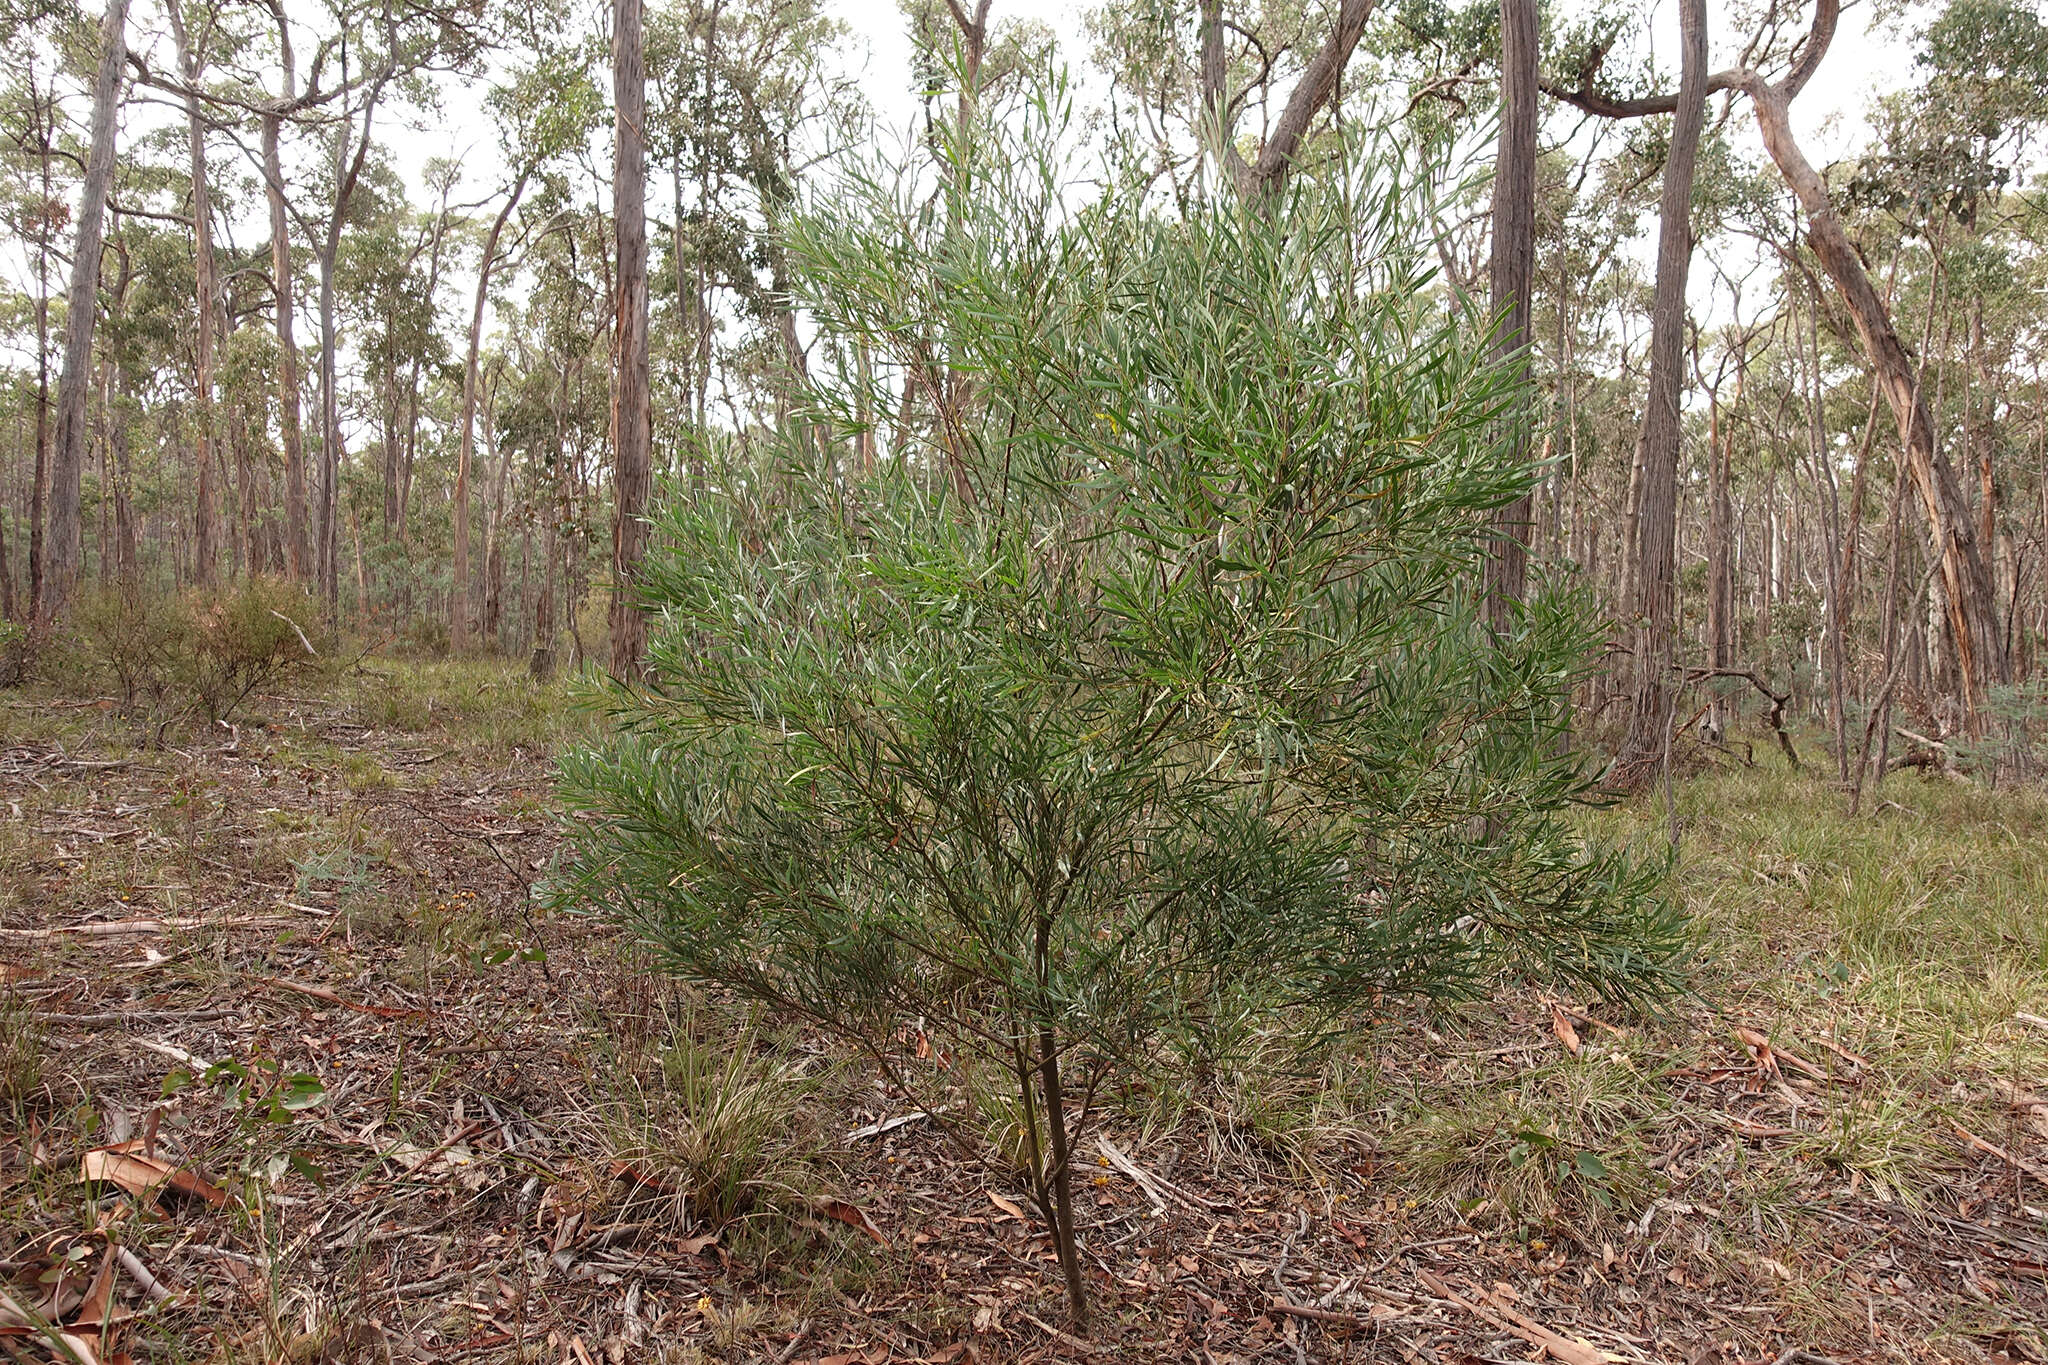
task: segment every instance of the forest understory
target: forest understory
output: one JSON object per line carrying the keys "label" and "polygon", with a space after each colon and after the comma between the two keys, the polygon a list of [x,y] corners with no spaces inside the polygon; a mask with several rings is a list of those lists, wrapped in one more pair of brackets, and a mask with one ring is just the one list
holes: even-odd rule
{"label": "forest understory", "polygon": [[[1522,981],[1479,1006],[1370,1021],[1314,1077],[1243,1070],[1196,1092],[1123,1093],[1087,1154],[1083,1247],[1098,1320],[1088,1341],[1069,1333],[1059,1268],[1017,1182],[952,1155],[941,1133],[836,1044],[673,983],[608,921],[550,912],[539,895],[558,839],[548,754],[589,720],[565,696],[499,664],[371,661],[314,695],[259,696],[236,727],[157,735],[106,703],[16,692],[0,720],[0,1083],[0,1350],[34,1361],[57,1349],[30,1321],[60,1324],[73,1359],[112,1361],[1015,1361],[1804,1361],[2048,1360],[2048,929],[2048,799],[1903,773],[1860,820],[1822,780],[1772,765],[1703,769],[1677,788],[1682,890],[1698,929],[1692,991],[1660,1020],[1617,1017]],[[1595,817],[1664,839],[1661,798]]]}

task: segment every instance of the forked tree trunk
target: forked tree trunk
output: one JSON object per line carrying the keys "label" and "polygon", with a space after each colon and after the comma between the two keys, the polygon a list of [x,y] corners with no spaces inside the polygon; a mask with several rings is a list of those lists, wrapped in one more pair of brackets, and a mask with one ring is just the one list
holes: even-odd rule
{"label": "forked tree trunk", "polygon": [[66,325],[64,357],[59,380],[49,506],[48,562],[38,617],[46,622],[64,611],[76,587],[82,555],[81,486],[88,440],[88,402],[92,382],[91,349],[96,318],[104,212],[115,165],[116,118],[126,55],[125,22],[129,0],[108,0],[102,23],[102,47],[96,76],[88,158],[81,196]]}
{"label": "forked tree trunk", "polygon": [[469,566],[469,482],[473,462],[475,421],[478,401],[480,346],[489,285],[504,227],[520,201],[529,172],[523,169],[491,226],[483,248],[468,335],[453,512],[453,580],[450,609],[450,646],[457,654],[467,649],[470,599]]}
{"label": "forked tree trunk", "polygon": [[1222,47],[1224,25],[1221,0],[1201,0],[1199,16],[1201,52],[1200,73],[1205,140],[1211,141],[1222,166],[1239,193],[1247,198],[1276,194],[1283,189],[1311,125],[1335,95],[1341,77],[1375,7],[1376,0],[1341,0],[1332,30],[1301,73],[1253,162],[1246,162],[1233,141],[1236,107],[1226,87],[1227,66]]}

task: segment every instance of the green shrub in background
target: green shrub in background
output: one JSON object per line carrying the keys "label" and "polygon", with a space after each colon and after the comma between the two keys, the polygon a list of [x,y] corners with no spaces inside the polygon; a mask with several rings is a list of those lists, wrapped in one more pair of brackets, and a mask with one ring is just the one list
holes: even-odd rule
{"label": "green shrub in background", "polygon": [[[1077,1322],[1087,1321],[1070,1179],[1094,1101],[1121,1070],[1202,1066],[1250,1021],[1288,1024],[1306,1047],[1357,1011],[1477,990],[1505,967],[1615,1001],[1668,989],[1681,933],[1652,867],[1585,843],[1569,816],[1590,783],[1567,739],[1568,698],[1593,638],[1575,599],[1544,595],[1497,641],[1479,623],[1475,590],[1491,512],[1529,486],[1535,471],[1510,462],[1496,424],[1512,383],[1431,287],[1412,186],[1391,154],[1364,155],[1258,209],[1216,202],[1167,218],[1137,189],[1066,207],[1054,114],[1041,106],[1027,126],[961,166],[974,183],[935,224],[911,185],[871,178],[790,234],[820,327],[861,369],[825,378],[773,470],[731,469],[705,495],[666,506],[643,588],[655,621],[652,687],[614,693],[610,736],[562,759],[584,893],[661,947],[673,965],[854,1042],[966,1145],[987,1141],[958,1075],[998,1074],[1014,1097],[1014,1160],[1059,1249]],[[888,383],[908,372],[929,418],[908,445],[861,469],[862,415],[895,412]]]}
{"label": "green shrub in background", "polygon": [[161,720],[199,714],[211,723],[227,719],[257,691],[323,666],[332,644],[325,645],[320,604],[302,589],[279,580],[256,578],[218,589],[165,593],[119,585],[80,595],[70,618],[67,646],[52,653],[47,671],[58,684],[80,691],[111,687],[123,705]]}

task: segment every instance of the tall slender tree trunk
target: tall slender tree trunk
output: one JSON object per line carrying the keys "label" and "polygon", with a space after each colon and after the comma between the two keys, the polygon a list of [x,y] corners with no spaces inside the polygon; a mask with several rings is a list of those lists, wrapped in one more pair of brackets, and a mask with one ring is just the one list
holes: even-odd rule
{"label": "tall slender tree trunk", "polygon": [[[316,582],[332,616],[338,609],[339,547],[337,515],[341,461],[338,392],[338,336],[336,288],[334,278],[337,251],[323,249],[318,259],[318,323],[321,349],[318,364],[321,439],[315,493],[314,531]],[[338,232],[329,239],[338,248]]]}
{"label": "tall slender tree trunk", "polygon": [[400,436],[401,418],[405,403],[401,390],[396,343],[387,347],[380,405],[382,436],[379,462],[382,482],[381,531],[387,543],[395,537],[398,513],[398,489],[402,442]]}
{"label": "tall slender tree trunk", "polygon": [[[396,525],[396,536],[400,544],[407,543],[412,484],[418,437],[420,402],[420,354],[416,348],[410,362],[410,381],[406,397],[407,419],[403,456],[400,465]],[[426,297],[431,301],[437,296],[443,257],[443,250],[449,218],[447,200],[452,181],[444,182],[440,208],[436,221],[432,240]],[[406,603],[410,602],[410,586],[408,581]]]}
{"label": "tall slender tree trunk", "polygon": [[[114,526],[115,579],[126,588],[139,585],[139,549],[133,503],[133,473],[131,427],[126,421],[114,421],[110,435],[112,475],[111,496]],[[132,379],[124,370],[118,377],[118,392],[124,400],[133,400]]]}
{"label": "tall slender tree trunk", "polygon": [[[1731,499],[1732,429],[1723,430],[1722,408],[1716,391],[1712,402],[1709,450],[1710,469],[1708,498],[1707,591],[1707,663],[1714,670],[1734,668],[1734,626],[1733,511]],[[1711,709],[1711,733],[1717,742],[1725,737],[1728,717],[1727,703],[1716,692]],[[1745,386],[1748,359],[1746,345],[1737,362],[1736,386],[1732,407],[1739,407]]]}
{"label": "tall slender tree trunk", "polygon": [[481,615],[481,634],[492,654],[499,651],[504,577],[502,533],[511,453],[509,449],[500,451],[496,438],[495,407],[499,369],[494,367],[484,402],[485,449],[495,468],[485,531],[483,601]]}
{"label": "tall slender tree trunk", "polygon": [[91,382],[91,348],[96,317],[104,213],[113,174],[117,114],[126,55],[125,28],[128,0],[108,0],[102,23],[102,48],[96,75],[89,152],[81,199],[67,316],[64,357],[58,385],[55,447],[50,479],[48,564],[38,617],[46,622],[62,613],[76,587],[81,558],[81,486],[88,440],[87,404]]}
{"label": "tall slender tree trunk", "polygon": [[1820,298],[1817,291],[1808,301],[1808,369],[1806,390],[1809,442],[1823,535],[1823,583],[1826,606],[1823,643],[1829,677],[1829,711],[1839,782],[1848,783],[1851,743],[1848,733],[1847,704],[1847,635],[1850,614],[1842,572],[1842,511],[1838,478],[1830,459],[1824,422],[1822,360],[1819,329]]}
{"label": "tall slender tree trunk", "polygon": [[[4,470],[0,470],[0,622],[13,621],[17,616],[16,582],[5,534],[7,511],[5,504],[6,483]],[[0,678],[8,675],[10,654],[0,649]],[[20,422],[17,417],[16,429],[17,441],[20,434]]]}
{"label": "tall slender tree trunk", "polygon": [[195,386],[197,421],[193,444],[196,501],[194,581],[202,588],[212,583],[216,570],[217,517],[213,469],[214,406],[213,385],[217,291],[204,123],[196,90],[204,67],[204,55],[190,40],[182,14],[185,0],[166,0],[165,6],[185,86],[195,264],[196,358]]}
{"label": "tall slender tree trunk", "polygon": [[261,145],[270,233],[271,272],[275,295],[273,316],[278,345],[276,378],[285,488],[284,548],[287,576],[295,583],[304,583],[311,571],[299,353],[294,331],[295,290],[292,259],[289,206],[286,199],[280,143],[283,114],[296,98],[295,55],[282,0],[269,0],[277,35],[280,67],[280,95],[261,116]]}
{"label": "tall slender tree trunk", "polygon": [[49,210],[53,200],[51,161],[54,151],[54,91],[36,92],[31,66],[29,91],[38,141],[41,211],[38,215],[36,271],[37,384],[33,478],[29,498],[28,599],[25,615],[35,617],[41,609],[45,572],[46,503],[52,415],[49,355],[49,265],[51,250],[51,218]]}
{"label": "tall slender tree trunk", "polygon": [[[284,191],[280,146],[281,116],[271,111],[262,118],[262,146],[271,237],[271,269],[275,294],[273,313],[278,346],[276,380],[281,442],[284,464],[284,542],[287,577],[301,584],[310,576],[311,564],[299,352],[295,336],[294,315],[295,300],[289,216]],[[292,81],[290,47],[284,44],[284,98],[290,99]]]}
{"label": "tall slender tree trunk", "polygon": [[264,571],[259,539],[259,499],[246,412],[241,403],[231,400],[226,405],[226,422],[236,470],[237,513],[235,542],[242,572],[253,577]]}
{"label": "tall slender tree trunk", "polygon": [[651,484],[651,413],[649,389],[647,246],[645,219],[645,86],[642,0],[614,0],[613,67],[616,118],[614,200],[616,275],[615,377],[613,387],[614,506],[610,640],[612,673],[622,678],[638,678],[645,672],[646,624],[634,596],[646,542],[645,510]]}
{"label": "tall slender tree trunk", "polygon": [[[1491,308],[1497,328],[1495,353],[1512,361],[1524,387],[1504,415],[1516,464],[1524,463],[1529,455],[1531,407],[1527,391],[1533,282],[1536,139],[1537,128],[1538,24],[1536,0],[1499,0],[1502,31],[1501,123],[1493,189],[1490,264]],[[1497,631],[1505,631],[1526,587],[1532,497],[1527,492],[1495,514],[1497,540],[1486,574],[1488,622]]]}
{"label": "tall slender tree trunk", "polygon": [[320,276],[319,305],[321,338],[320,381],[322,412],[322,476],[319,482],[318,564],[330,618],[338,616],[340,539],[339,530],[340,479],[345,456],[339,412],[335,272],[343,226],[371,144],[374,115],[382,90],[393,73],[389,64],[370,81],[359,110],[361,122],[351,153],[349,147],[350,119],[344,118],[337,133],[335,189],[318,258]]}
{"label": "tall slender tree trunk", "polygon": [[467,648],[470,604],[469,559],[470,515],[469,484],[473,460],[475,420],[478,401],[480,347],[490,279],[495,265],[503,229],[520,200],[530,172],[523,168],[493,222],[483,247],[467,342],[453,514],[453,577],[450,608],[450,648],[459,653]]}
{"label": "tall slender tree trunk", "polygon": [[1681,80],[1663,179],[1645,417],[1640,442],[1641,474],[1636,523],[1633,683],[1629,727],[1616,760],[1615,778],[1622,787],[1645,784],[1663,760],[1669,741],[1676,606],[1675,548],[1677,475],[1682,433],[1680,404],[1682,383],[1686,285],[1692,252],[1690,204],[1697,153],[1704,124],[1707,50],[1705,0],[1680,0]]}

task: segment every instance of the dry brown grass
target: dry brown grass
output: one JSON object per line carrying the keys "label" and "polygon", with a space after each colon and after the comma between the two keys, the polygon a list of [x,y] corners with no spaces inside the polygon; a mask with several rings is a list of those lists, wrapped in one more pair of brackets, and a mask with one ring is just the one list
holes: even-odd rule
{"label": "dry brown grass", "polygon": [[[257,698],[264,723],[147,746],[105,712],[14,695],[0,746],[0,878],[0,959],[13,979],[0,1030],[0,1276],[38,1295],[60,1261],[95,1269],[117,1242],[176,1296],[153,1306],[129,1272],[115,1274],[121,1341],[137,1360],[575,1359],[808,1360],[852,1352],[1004,1360],[1066,1357],[1058,1273],[1006,1174],[965,1164],[931,1121],[850,1142],[848,1132],[905,1110],[872,1070],[822,1038],[688,994],[603,924],[549,912],[533,894],[554,850],[544,753],[586,721],[506,667],[378,663],[330,696]],[[1369,1022],[1317,1072],[1247,1064],[1199,1095],[1133,1091],[1107,1123],[1112,1140],[1173,1191],[1155,1198],[1091,1148],[1085,1192],[1089,1273],[1120,1360],[1524,1358],[1529,1343],[1464,1306],[1480,1294],[1629,1359],[1773,1360],[1793,1345],[1847,1360],[2041,1359],[2048,1251],[2048,1157],[2048,1032],[2017,1017],[2048,1014],[2048,801],[1895,779],[1878,814],[1855,821],[1812,779],[1742,771],[1681,789],[1686,855],[1678,877],[1701,928],[1696,993],[1659,1020],[1609,1018],[1596,1002],[1568,1000],[1581,1052],[1569,1055],[1541,983],[1511,983],[1483,1007]],[[160,1218],[123,1193],[74,1183],[81,1152],[153,1127],[156,1151],[205,1173],[234,1196],[221,1210],[165,1196]],[[1662,812],[1621,810],[1599,818],[1659,838]],[[146,918],[153,932],[87,935],[81,926]],[[90,1286],[71,1276],[51,1304],[62,1311]]]}

